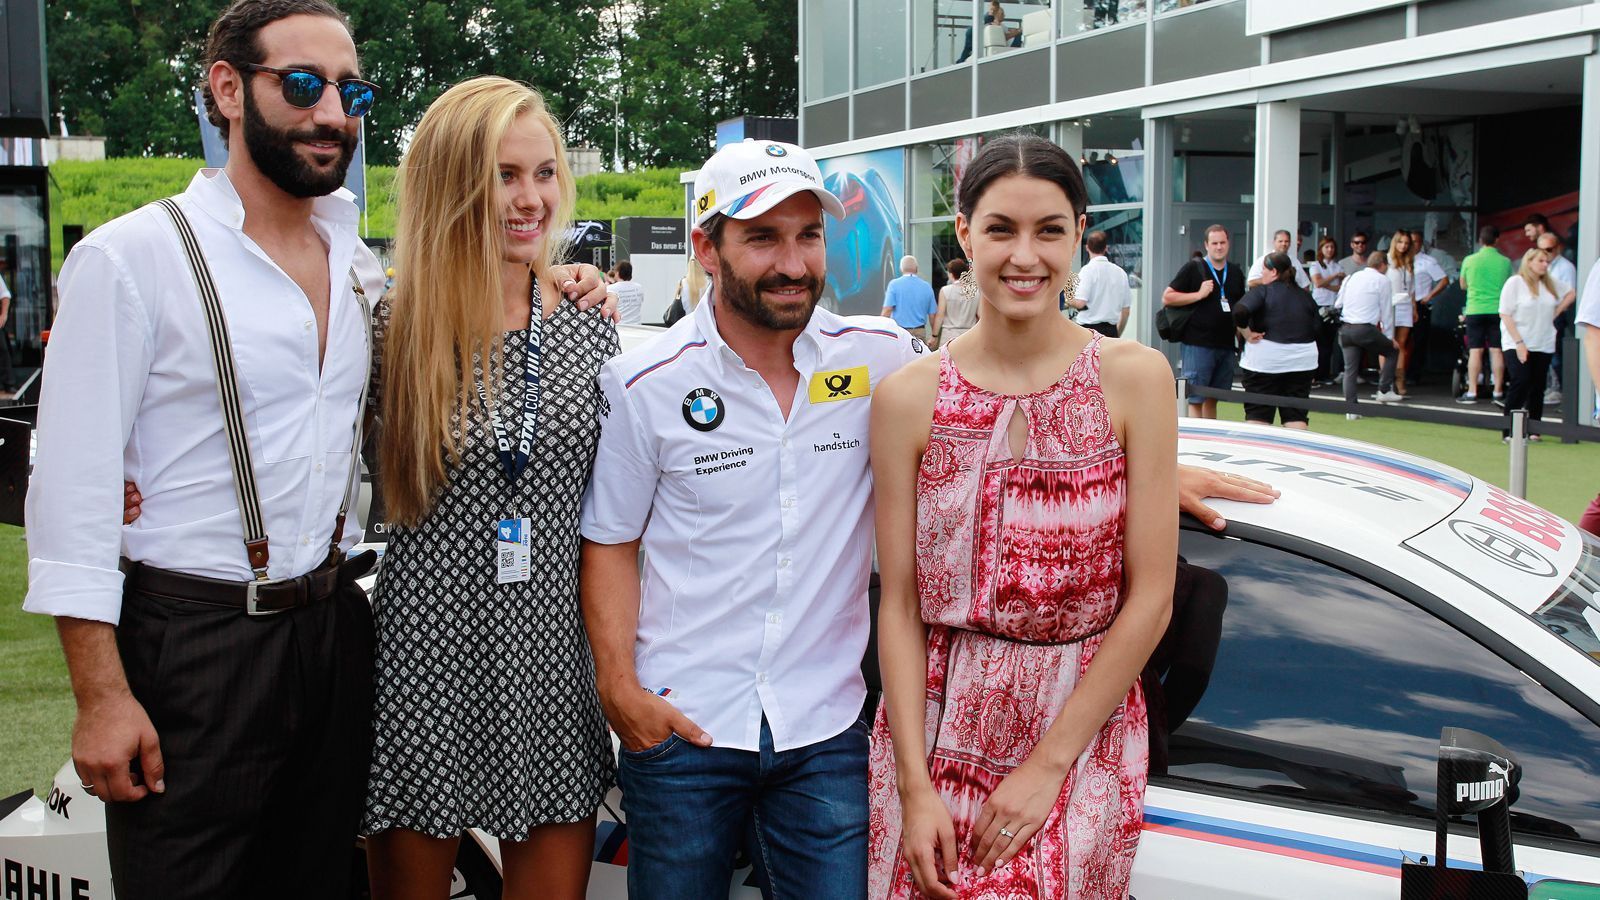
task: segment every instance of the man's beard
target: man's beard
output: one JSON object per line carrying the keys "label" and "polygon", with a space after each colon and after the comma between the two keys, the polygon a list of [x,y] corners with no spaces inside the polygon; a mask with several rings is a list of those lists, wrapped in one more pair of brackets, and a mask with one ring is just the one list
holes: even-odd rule
{"label": "man's beard", "polygon": [[[357,136],[334,128],[316,127],[301,131],[274,128],[265,121],[253,100],[251,87],[247,85],[243,100],[245,145],[252,162],[272,183],[289,195],[302,199],[328,195],[342,186],[356,147]],[[301,159],[295,141],[325,141],[338,143],[340,150],[336,163],[330,169],[320,169]]]}
{"label": "man's beard", "polygon": [[[800,279],[793,279],[779,275],[772,275],[753,282],[737,277],[725,259],[720,264],[716,296],[718,301],[753,324],[773,330],[792,330],[802,328],[808,323],[822,293],[821,279],[810,275]],[[796,286],[806,288],[808,301],[803,308],[776,308],[763,301],[761,292]]]}

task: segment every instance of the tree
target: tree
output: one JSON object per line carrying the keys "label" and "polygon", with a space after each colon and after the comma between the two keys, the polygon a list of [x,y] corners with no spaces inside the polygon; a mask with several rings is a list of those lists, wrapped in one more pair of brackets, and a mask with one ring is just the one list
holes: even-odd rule
{"label": "tree", "polygon": [[127,0],[51,0],[46,5],[50,99],[52,111],[64,112],[70,131],[107,136],[107,153],[116,156],[199,155],[200,141],[191,93],[198,82],[198,60],[209,23],[222,8],[220,0],[166,0],[158,4]]}
{"label": "tree", "polygon": [[711,151],[717,121],[742,115],[795,115],[797,94],[797,4],[783,0],[633,0],[620,41],[619,73],[622,95],[623,159],[632,166],[699,165]]}
{"label": "tree", "polygon": [[[369,162],[396,164],[412,129],[427,108],[447,87],[475,75],[498,74],[536,86],[565,128],[567,143],[609,146],[616,130],[628,165],[698,164],[708,153],[717,120],[745,114],[795,115],[797,95],[797,3],[789,0],[441,0],[343,0],[337,4],[349,15],[365,73],[382,91],[365,125]],[[229,0],[51,0],[46,4],[51,100],[75,133],[105,135],[110,156],[199,155],[198,125],[191,95],[202,77],[200,61],[207,29]],[[620,99],[622,119],[618,123],[612,97]]]}
{"label": "tree", "polygon": [[[538,87],[557,120],[562,122],[585,105],[610,63],[601,51],[600,14],[609,0],[498,0],[490,5],[470,0],[346,0],[342,6],[349,13],[367,77],[384,89],[365,126],[369,161],[394,165],[412,129],[433,101],[454,83],[479,75],[500,75]],[[582,130],[569,128],[568,142],[581,142]],[[592,110],[579,122],[594,121]]]}

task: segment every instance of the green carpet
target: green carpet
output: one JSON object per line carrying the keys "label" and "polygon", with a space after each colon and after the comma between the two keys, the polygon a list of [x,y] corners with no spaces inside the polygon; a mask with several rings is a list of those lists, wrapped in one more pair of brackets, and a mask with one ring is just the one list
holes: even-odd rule
{"label": "green carpet", "polygon": [[23,612],[21,606],[25,588],[27,553],[21,528],[0,525],[0,722],[0,798],[31,787],[46,795],[55,772],[70,756],[70,735],[75,708],[52,618]]}

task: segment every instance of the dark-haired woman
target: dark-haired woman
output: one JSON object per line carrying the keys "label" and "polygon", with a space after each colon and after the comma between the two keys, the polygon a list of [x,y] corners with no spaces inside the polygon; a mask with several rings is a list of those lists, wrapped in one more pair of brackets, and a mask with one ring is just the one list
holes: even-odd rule
{"label": "dark-haired woman", "polygon": [[936,319],[941,323],[935,347],[945,344],[966,333],[976,324],[978,315],[978,300],[975,293],[964,290],[960,281],[968,267],[965,260],[958,257],[946,265],[948,283],[939,291]]}
{"label": "dark-haired woman", "polygon": [[1171,371],[1162,355],[1137,343],[1107,339],[1058,315],[1056,299],[1077,255],[1087,198],[1081,171],[1064,151],[1043,139],[1024,134],[990,141],[962,178],[957,229],[983,313],[967,336],[885,378],[875,392],[871,436],[881,577],[880,655],[885,691],[871,754],[870,896],[893,897],[1121,898],[1125,896],[1140,832],[1147,770],[1148,720],[1138,676],[1169,619],[1176,551],[1176,423],[1168,407],[1148,402],[1173,390]]}
{"label": "dark-haired woman", "polygon": [[[1315,300],[1296,283],[1294,261],[1285,253],[1271,253],[1263,261],[1262,284],[1246,293],[1233,308],[1234,320],[1246,342],[1240,361],[1243,386],[1247,392],[1307,399],[1318,360],[1317,336],[1322,321]],[[1285,427],[1307,429],[1309,416],[1305,409],[1246,403],[1245,421],[1272,425],[1276,415]]]}

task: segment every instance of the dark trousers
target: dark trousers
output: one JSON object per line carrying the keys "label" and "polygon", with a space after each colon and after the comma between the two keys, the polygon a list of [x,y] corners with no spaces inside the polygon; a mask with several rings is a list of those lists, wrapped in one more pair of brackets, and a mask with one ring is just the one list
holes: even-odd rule
{"label": "dark trousers", "polygon": [[1085,327],[1100,333],[1104,336],[1114,338],[1118,337],[1118,326],[1114,323],[1080,323]]}
{"label": "dark trousers", "polygon": [[[1536,421],[1542,418],[1544,410],[1544,396],[1552,354],[1529,350],[1527,363],[1519,361],[1517,354],[1514,349],[1504,352],[1507,377],[1505,408],[1509,417],[1512,410],[1527,409],[1530,421]],[[1502,434],[1510,435],[1509,424]]]}
{"label": "dark trousers", "polygon": [[1386,336],[1376,324],[1344,324],[1339,332],[1344,362],[1344,399],[1348,402],[1356,402],[1358,378],[1364,351],[1382,356],[1382,367],[1380,373],[1379,392],[1387,392],[1393,389],[1398,358],[1396,344]]}
{"label": "dark trousers", "polygon": [[1341,377],[1343,369],[1343,360],[1338,340],[1339,326],[1338,321],[1323,321],[1319,323],[1317,331],[1318,363],[1315,378],[1319,380],[1331,380]]}
{"label": "dark trousers", "polygon": [[364,806],[371,744],[373,622],[365,593],[352,583],[333,598],[308,607],[255,618],[237,610],[169,598],[132,588],[126,593],[116,637],[130,687],[153,721],[164,759],[166,791],[132,803],[111,803],[106,806],[107,839],[117,900],[183,900],[187,898],[348,898],[357,829]]}

